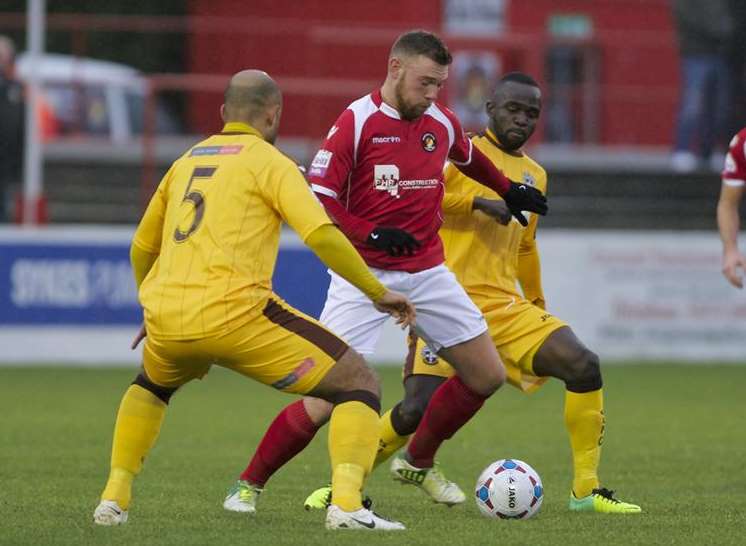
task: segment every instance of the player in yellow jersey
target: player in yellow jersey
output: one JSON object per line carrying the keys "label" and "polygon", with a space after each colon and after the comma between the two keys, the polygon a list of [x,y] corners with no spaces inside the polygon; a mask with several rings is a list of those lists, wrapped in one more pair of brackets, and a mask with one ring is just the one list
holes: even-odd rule
{"label": "player in yellow jersey", "polygon": [[134,346],[147,334],[143,352],[143,369],[121,400],[114,432],[110,474],[93,519],[99,525],[117,525],[127,521],[132,482],[158,435],[171,394],[190,380],[203,377],[212,365],[223,366],[283,392],[312,395],[332,404],[329,445],[335,494],[327,513],[326,527],[332,529],[401,530],[403,524],[380,517],[362,506],[360,491],[375,457],[379,433],[380,392],[377,380],[360,355],[316,321],[292,308],[271,291],[271,278],[278,250],[282,221],[287,222],[323,262],[366,294],[380,310],[394,315],[402,326],[413,324],[415,313],[407,297],[388,290],[375,278],[346,238],[333,226],[294,164],[272,145],[278,132],[283,98],[275,82],[264,71],[242,70],[230,80],[221,112],[225,125],[222,132],[200,142],[175,161],[159,185],[137,229],[130,252],[144,315],[144,328]]}
{"label": "player in yellow jersey", "polygon": [[[446,263],[486,317],[491,337],[506,367],[508,383],[527,393],[537,390],[550,376],[560,379],[566,386],[564,416],[573,455],[574,475],[569,507],[573,511],[628,514],[641,513],[641,507],[615,499],[612,491],[600,486],[598,468],[605,423],[603,407],[602,381],[598,357],[579,341],[569,326],[548,312],[541,284],[539,256],[535,239],[538,217],[532,214],[525,228],[512,218],[503,201],[493,192],[465,176],[451,165],[446,172],[445,222],[440,232],[446,251]],[[509,73],[501,79],[486,107],[490,121],[484,135],[474,138],[473,143],[482,151],[512,180],[518,180],[546,192],[547,178],[544,169],[525,154],[521,149],[533,132],[541,111],[541,91],[533,79],[522,73]],[[455,371],[420,340],[410,339],[410,352],[405,365],[404,381],[405,398],[382,416],[382,433],[376,465],[381,463],[406,444],[408,438],[417,428],[432,395]],[[419,486],[437,502],[443,493],[425,476],[423,480],[409,467],[405,451],[392,460],[391,471],[395,479]],[[323,507],[326,503],[330,488],[321,488],[306,500],[307,507]]]}

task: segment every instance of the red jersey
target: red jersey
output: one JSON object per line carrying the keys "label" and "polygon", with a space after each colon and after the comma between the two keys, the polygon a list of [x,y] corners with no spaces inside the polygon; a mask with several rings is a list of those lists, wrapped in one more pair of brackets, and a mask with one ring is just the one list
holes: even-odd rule
{"label": "red jersey", "polygon": [[[421,117],[411,121],[402,119],[397,110],[382,101],[380,90],[353,102],[338,118],[312,162],[307,175],[314,193],[338,200],[350,214],[361,220],[354,230],[338,222],[369,266],[382,269],[416,272],[444,263],[443,246],[438,234],[442,222],[441,205],[444,192],[443,169],[447,160],[462,165],[471,162],[472,146],[455,115],[448,109],[434,102]],[[366,236],[377,226],[395,227],[405,230],[423,244],[412,256],[392,257],[385,252],[365,244]]]}
{"label": "red jersey", "polygon": [[723,172],[722,173],[722,180],[724,184],[732,186],[742,186],[746,184],[746,127],[734,136],[729,145],[729,149],[726,158]]}

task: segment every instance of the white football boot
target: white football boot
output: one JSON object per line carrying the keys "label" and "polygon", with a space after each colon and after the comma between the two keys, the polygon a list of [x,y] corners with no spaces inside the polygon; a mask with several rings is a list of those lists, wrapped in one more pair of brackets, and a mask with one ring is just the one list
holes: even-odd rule
{"label": "white football boot", "polygon": [[437,465],[432,468],[417,468],[409,463],[402,454],[398,454],[391,462],[390,470],[395,480],[399,481],[404,484],[410,484],[418,487],[431,497],[434,502],[451,506],[465,502],[465,495],[458,485],[447,479]]}
{"label": "white football boot", "polygon": [[406,530],[405,526],[400,522],[384,518],[373,512],[365,508],[361,508],[353,512],[345,512],[336,505],[332,504],[327,508],[326,523],[326,528],[330,530],[336,530],[340,529],[351,530],[393,531]]}
{"label": "white football boot", "polygon": [[243,480],[238,480],[229,491],[223,503],[223,508],[229,511],[246,513],[252,515],[256,513],[256,504],[259,496],[263,491],[263,489],[248,482]]}
{"label": "white football boot", "polygon": [[94,511],[93,518],[95,524],[105,526],[116,526],[126,523],[128,519],[128,511],[121,509],[116,501],[106,500],[101,500],[99,504]]}

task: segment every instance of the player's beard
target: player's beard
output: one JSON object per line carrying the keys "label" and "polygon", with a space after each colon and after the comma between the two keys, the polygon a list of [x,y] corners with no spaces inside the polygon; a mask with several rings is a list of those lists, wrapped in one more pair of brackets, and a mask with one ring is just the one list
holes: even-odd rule
{"label": "player's beard", "polygon": [[532,131],[527,133],[526,135],[519,139],[515,140],[510,139],[507,131],[498,131],[496,126],[493,123],[492,129],[496,136],[501,148],[506,151],[516,151],[521,149],[531,135]]}
{"label": "player's beard", "polygon": [[403,93],[404,82],[406,73],[404,71],[400,77],[399,81],[395,84],[394,93],[397,104],[397,108],[402,119],[409,121],[415,120],[421,116],[427,108],[423,109],[421,105],[411,105],[406,102]]}

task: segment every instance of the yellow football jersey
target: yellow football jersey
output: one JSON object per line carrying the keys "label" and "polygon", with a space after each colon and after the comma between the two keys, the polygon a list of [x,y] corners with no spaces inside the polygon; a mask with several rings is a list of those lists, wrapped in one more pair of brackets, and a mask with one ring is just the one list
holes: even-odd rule
{"label": "yellow football jersey", "polygon": [[246,124],[228,123],[221,134],[214,135],[195,145],[174,163],[159,185],[136,232],[133,244],[159,256],[142,284],[139,294],[149,335],[165,339],[199,339],[231,332],[261,313],[271,293],[271,279],[277,255],[282,221],[287,222],[303,240],[319,226],[331,223],[294,163],[273,146],[262,139],[258,132]]}
{"label": "yellow football jersey", "polygon": [[[536,254],[535,236],[537,224],[537,214],[523,213],[530,219],[526,228],[513,218],[507,226],[500,225],[495,219],[480,212],[470,211],[474,197],[501,199],[495,192],[464,175],[452,165],[448,165],[445,173],[446,195],[443,208],[446,215],[440,233],[445,248],[446,262],[470,296],[495,298],[496,290],[510,296],[520,296],[517,287],[519,255]],[[473,143],[511,180],[532,185],[546,194],[547,179],[545,170],[525,154],[518,156],[505,153],[489,140],[495,141],[494,135],[488,131],[487,135],[474,138]],[[524,276],[521,280],[527,299],[541,298],[540,278],[528,279]],[[538,261],[536,271],[531,275],[538,275]]]}

